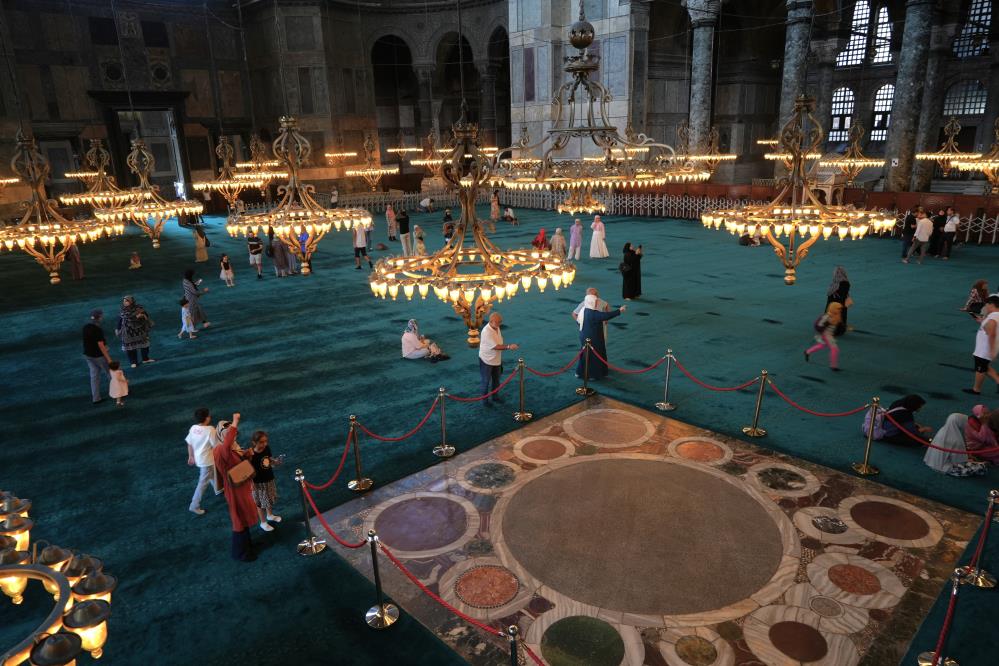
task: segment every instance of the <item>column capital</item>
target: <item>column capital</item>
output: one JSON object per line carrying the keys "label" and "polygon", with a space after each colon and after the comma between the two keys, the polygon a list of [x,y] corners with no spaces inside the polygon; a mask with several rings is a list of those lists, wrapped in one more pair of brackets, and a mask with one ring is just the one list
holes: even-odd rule
{"label": "column capital", "polygon": [[959,26],[953,23],[942,25],[934,25],[931,32],[930,47],[931,51],[949,51],[953,41],[957,33]]}
{"label": "column capital", "polygon": [[683,5],[687,10],[690,17],[693,28],[706,27],[713,27],[717,22],[718,15],[720,10],[720,0],[683,0]]}
{"label": "column capital", "polygon": [[831,37],[824,39],[813,40],[810,45],[811,51],[815,58],[817,63],[821,65],[834,63],[838,54],[845,45],[846,39],[839,37]]}
{"label": "column capital", "polygon": [[786,0],[787,19],[786,24],[788,26],[801,23],[810,23],[812,19],[813,5],[813,0]]}

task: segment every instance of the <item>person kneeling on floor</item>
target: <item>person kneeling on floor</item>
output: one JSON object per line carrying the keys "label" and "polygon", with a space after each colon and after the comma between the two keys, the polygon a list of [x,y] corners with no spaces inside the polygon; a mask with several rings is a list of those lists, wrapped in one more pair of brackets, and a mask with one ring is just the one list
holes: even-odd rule
{"label": "person kneeling on floor", "polygon": [[415,319],[410,319],[401,337],[402,357],[409,360],[422,359],[428,359],[433,363],[443,360],[448,360],[450,357],[443,353],[438,345],[419,333],[418,324]]}

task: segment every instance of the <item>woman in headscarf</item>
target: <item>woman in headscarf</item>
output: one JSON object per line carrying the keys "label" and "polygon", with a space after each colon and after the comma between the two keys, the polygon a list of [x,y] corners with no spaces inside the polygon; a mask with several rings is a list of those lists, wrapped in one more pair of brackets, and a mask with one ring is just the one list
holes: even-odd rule
{"label": "woman in headscarf", "polygon": [[397,233],[398,227],[396,221],[396,214],[394,210],[393,204],[389,203],[386,208],[385,215],[387,224],[388,238],[391,242],[397,240]]}
{"label": "woman in headscarf", "polygon": [[280,237],[276,237],[270,242],[271,254],[277,277],[284,277],[290,274],[289,265],[289,257],[290,253],[287,246]]}
{"label": "woman in headscarf", "polygon": [[534,248],[540,251],[548,249],[548,242],[546,236],[546,230],[542,227],[539,232],[532,241],[531,243]]}
{"label": "woman in headscarf", "polygon": [[557,228],[554,234],[550,240],[550,247],[551,253],[562,260],[566,260],[567,252],[566,241],[561,228]]}
{"label": "woman in headscarf", "polygon": [[185,300],[187,300],[193,326],[197,327],[201,323],[203,328],[208,328],[210,324],[204,311],[200,305],[199,298],[200,296],[209,292],[209,287],[201,291],[198,286],[201,282],[200,279],[195,281],[193,268],[185,271],[182,286]]}
{"label": "woman in headscarf", "polygon": [[641,281],[641,269],[642,247],[640,244],[636,249],[632,249],[632,244],[629,242],[624,245],[623,252],[623,258],[619,268],[623,279],[622,293],[624,299],[629,300],[640,297],[642,292]]}
{"label": "woman in headscarf", "polygon": [[924,438],[932,432],[931,427],[918,424],[915,420],[915,415],[926,403],[925,399],[915,394],[909,394],[889,405],[887,412],[892,419],[885,418],[884,427],[885,434],[879,441],[910,447],[919,447],[923,445],[910,435]]}
{"label": "woman in headscarf", "polygon": [[248,479],[237,485],[232,482],[228,473],[242,462],[252,457],[252,449],[244,450],[236,443],[240,413],[234,413],[232,422],[222,421],[217,424],[218,439],[221,443],[213,448],[212,455],[219,481],[222,485],[232,524],[232,541],[231,552],[234,559],[245,561],[255,560],[249,531],[251,527],[258,524],[258,515],[252,494],[253,482]]}
{"label": "woman in headscarf", "polygon": [[491,229],[495,230],[495,224],[500,220],[500,211],[499,190],[494,190],[490,199],[490,215]]}
{"label": "woman in headscarf", "polygon": [[975,282],[972,286],[966,303],[962,310],[967,312],[974,318],[978,318],[984,306],[985,299],[988,297],[988,281],[983,279]]}
{"label": "woman in headscarf", "polygon": [[584,300],[584,308],[577,317],[580,329],[579,338],[581,348],[589,338],[592,350],[588,349],[581,355],[576,367],[576,377],[582,378],[586,373],[586,361],[589,356],[589,374],[588,379],[602,379],[608,374],[608,366],[596,356],[598,355],[604,359],[608,359],[604,334],[604,322],[616,317],[625,312],[625,306],[607,312],[603,312],[597,309],[597,296],[589,293]]}
{"label": "woman in headscarf", "polygon": [[838,325],[834,333],[837,337],[848,331],[847,324],[847,316],[849,307],[853,305],[853,300],[849,297],[850,287],[851,286],[845,269],[841,266],[836,266],[834,272],[832,280],[827,290],[827,304],[834,302],[840,303],[843,307],[841,313],[841,321]]}
{"label": "woman in headscarf", "polygon": [[142,363],[150,363],[156,361],[149,356],[149,348],[150,344],[149,335],[153,322],[148,316],[144,308],[136,303],[133,296],[124,296],[115,333],[121,340],[121,348],[127,355],[133,368],[138,366],[140,354]]}
{"label": "woman in headscarf", "polygon": [[401,338],[402,358],[413,360],[426,358],[435,363],[440,360],[446,360],[451,358],[443,353],[437,344],[420,334],[417,321],[410,318]]}
{"label": "woman in headscarf", "polygon": [[999,451],[983,453],[977,452],[999,448],[999,410],[990,412],[984,405],[976,405],[973,409],[964,431],[968,452],[977,458],[988,461],[994,464],[999,464]]}
{"label": "woman in headscarf", "polygon": [[590,250],[589,254],[590,258],[607,258],[609,255],[605,240],[605,227],[600,216],[596,215],[591,225],[592,233]]}
{"label": "woman in headscarf", "polygon": [[958,473],[968,461],[968,454],[957,452],[966,450],[966,442],[963,432],[967,428],[968,416],[958,413],[949,414],[944,426],[933,436],[933,442],[947,451],[932,447],[928,448],[924,456],[924,463],[936,471],[947,474]]}

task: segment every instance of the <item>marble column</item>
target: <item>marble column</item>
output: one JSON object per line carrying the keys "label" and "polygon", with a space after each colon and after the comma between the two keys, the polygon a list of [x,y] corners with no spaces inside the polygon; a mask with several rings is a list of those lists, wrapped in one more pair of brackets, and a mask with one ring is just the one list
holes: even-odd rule
{"label": "marble column", "polygon": [[631,67],[629,118],[633,128],[639,131],[646,131],[646,116],[649,63],[649,44],[648,40],[650,12],[650,3],[640,2],[631,2],[630,7],[630,38],[632,52]]}
{"label": "marble column", "polygon": [[815,82],[816,86],[813,93],[816,98],[816,108],[815,115],[827,136],[830,129],[832,96],[834,87],[833,74],[836,56],[840,49],[840,40],[836,38],[830,38],[813,42],[812,49],[817,66],[817,78]]}
{"label": "marble column", "polygon": [[993,42],[989,48],[992,55],[990,66],[987,75],[987,99],[985,112],[982,121],[982,126],[979,131],[976,149],[984,153],[990,149],[995,139],[994,128],[995,121],[999,116],[999,42]]}
{"label": "marble column", "polygon": [[713,61],[714,35],[720,3],[718,0],[687,0],[686,6],[691,19],[692,34],[689,111],[690,149],[694,151],[704,148],[703,144],[707,139],[711,124],[713,80]]}
{"label": "marble column", "polygon": [[793,111],[795,99],[805,92],[805,83],[813,6],[812,0],[786,0],[787,14],[785,37],[785,46],[779,115],[777,127],[782,127]]}
{"label": "marble column", "polygon": [[475,63],[479,73],[480,86],[479,133],[481,145],[496,146],[496,83],[499,66],[488,63]]}
{"label": "marble column", "polygon": [[[955,26],[935,26],[932,30],[932,40],[925,73],[925,85],[922,98],[915,144],[915,152],[932,152],[939,147],[939,130],[943,123],[942,115],[945,92],[941,66],[949,55]],[[913,191],[929,191],[937,162],[928,161],[915,161],[912,185]]]}
{"label": "marble column", "polygon": [[916,137],[925,80],[935,0],[906,0],[905,21],[896,79],[892,110],[885,151],[889,166],[886,182],[886,191],[905,191],[909,189],[916,149]]}

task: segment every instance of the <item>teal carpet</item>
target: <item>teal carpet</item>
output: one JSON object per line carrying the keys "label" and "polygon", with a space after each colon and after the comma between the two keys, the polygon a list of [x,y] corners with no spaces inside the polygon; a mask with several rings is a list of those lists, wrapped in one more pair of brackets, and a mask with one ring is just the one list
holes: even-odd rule
{"label": "teal carpet", "polygon": [[[333,552],[308,560],[295,555],[302,513],[291,470],[302,466],[311,481],[324,482],[336,465],[351,412],[377,433],[400,435],[421,417],[441,384],[460,396],[478,393],[476,353],[464,345],[465,330],[450,308],[432,298],[421,304],[374,300],[367,286],[367,271],[354,271],[349,234],[333,234],[322,242],[312,277],[252,279],[243,242],[227,238],[219,218],[209,220],[212,261],[196,268],[212,291],[202,300],[214,326],[194,341],[176,340],[181,273],[193,263],[193,239],[172,224],[158,252],[133,227],[126,238],[84,245],[87,280],[49,287],[43,271],[21,252],[0,257],[4,288],[0,293],[5,343],[0,348],[6,381],[0,408],[5,444],[0,486],[33,501],[34,537],[97,555],[118,578],[105,663],[236,663],[439,664],[461,663],[442,643],[408,617],[386,633],[370,631],[362,614],[373,602],[372,586]],[[850,409],[879,394],[886,402],[913,391],[928,398],[921,420],[937,427],[951,411],[968,410],[973,322],[958,310],[976,278],[998,279],[995,248],[961,247],[951,261],[902,266],[896,241],[820,242],[799,271],[799,285],[786,288],[772,250],[740,247],[729,234],[704,230],[698,223],[636,218],[606,218],[612,258],[581,261],[576,282],[568,291],[522,294],[502,306],[507,341],[521,343],[518,355],[545,371],[563,365],[577,350],[577,329],[568,314],[591,284],[615,305],[620,295],[617,253],[625,241],[644,244],[643,297],[610,326],[610,360],[631,369],[652,364],[669,346],[691,371],[712,384],[733,385],[768,369],[780,387],[802,404],[828,412]],[[207,499],[200,519],[186,510],[197,474],[185,465],[184,437],[194,408],[208,405],[217,418],[243,412],[243,444],[255,428],[269,430],[273,451],[289,456],[278,482],[284,521],[273,534],[253,533],[263,550],[255,564],[234,563],[228,556],[230,525],[222,498]],[[159,363],[126,372],[132,382],[127,407],[91,406],[78,332],[92,307],[105,309],[109,336],[123,294],[134,294],[157,322],[152,350]],[[769,393],[763,407],[764,445],[844,471],[863,454],[858,418],[820,419],[794,411]],[[938,475],[922,465],[920,452],[879,446],[873,456],[884,483],[980,514],[998,475],[961,480]],[[853,284],[852,332],[841,341],[843,373],[831,373],[821,353],[805,364],[800,351],[812,340],[811,324],[824,308],[826,286],[837,262],[849,269]],[[753,392],[709,393],[675,374],[672,393],[677,418],[734,435],[752,416]],[[433,423],[405,443],[362,442],[366,471],[379,485],[437,463],[429,451],[440,436]],[[997,640],[980,636],[980,620],[999,610],[997,593],[968,589],[961,602],[951,654],[964,665],[993,663]],[[462,451],[516,427],[509,410],[450,403],[448,437]],[[543,416],[574,402],[576,381],[571,374],[527,382],[528,408]],[[662,374],[616,375],[597,386],[609,396],[648,407],[661,398]],[[453,357],[436,366],[399,359],[399,335],[410,316]],[[0,645],[9,645],[32,629],[49,609],[38,592],[19,607],[0,602]],[[539,226],[568,228],[569,220],[544,211],[520,211],[523,225],[496,233],[500,246],[527,245]],[[218,253],[231,253],[238,285],[227,290],[218,278]],[[943,611],[937,607],[913,644],[920,649],[933,644]],[[341,481],[316,499],[323,510],[351,498]],[[413,215],[427,229],[430,249],[440,245],[438,216]],[[131,251],[142,253],[143,270],[127,271]],[[984,562],[999,570],[999,546],[992,546]],[[997,402],[990,386],[983,401]],[[381,218],[376,240],[385,241]]]}

